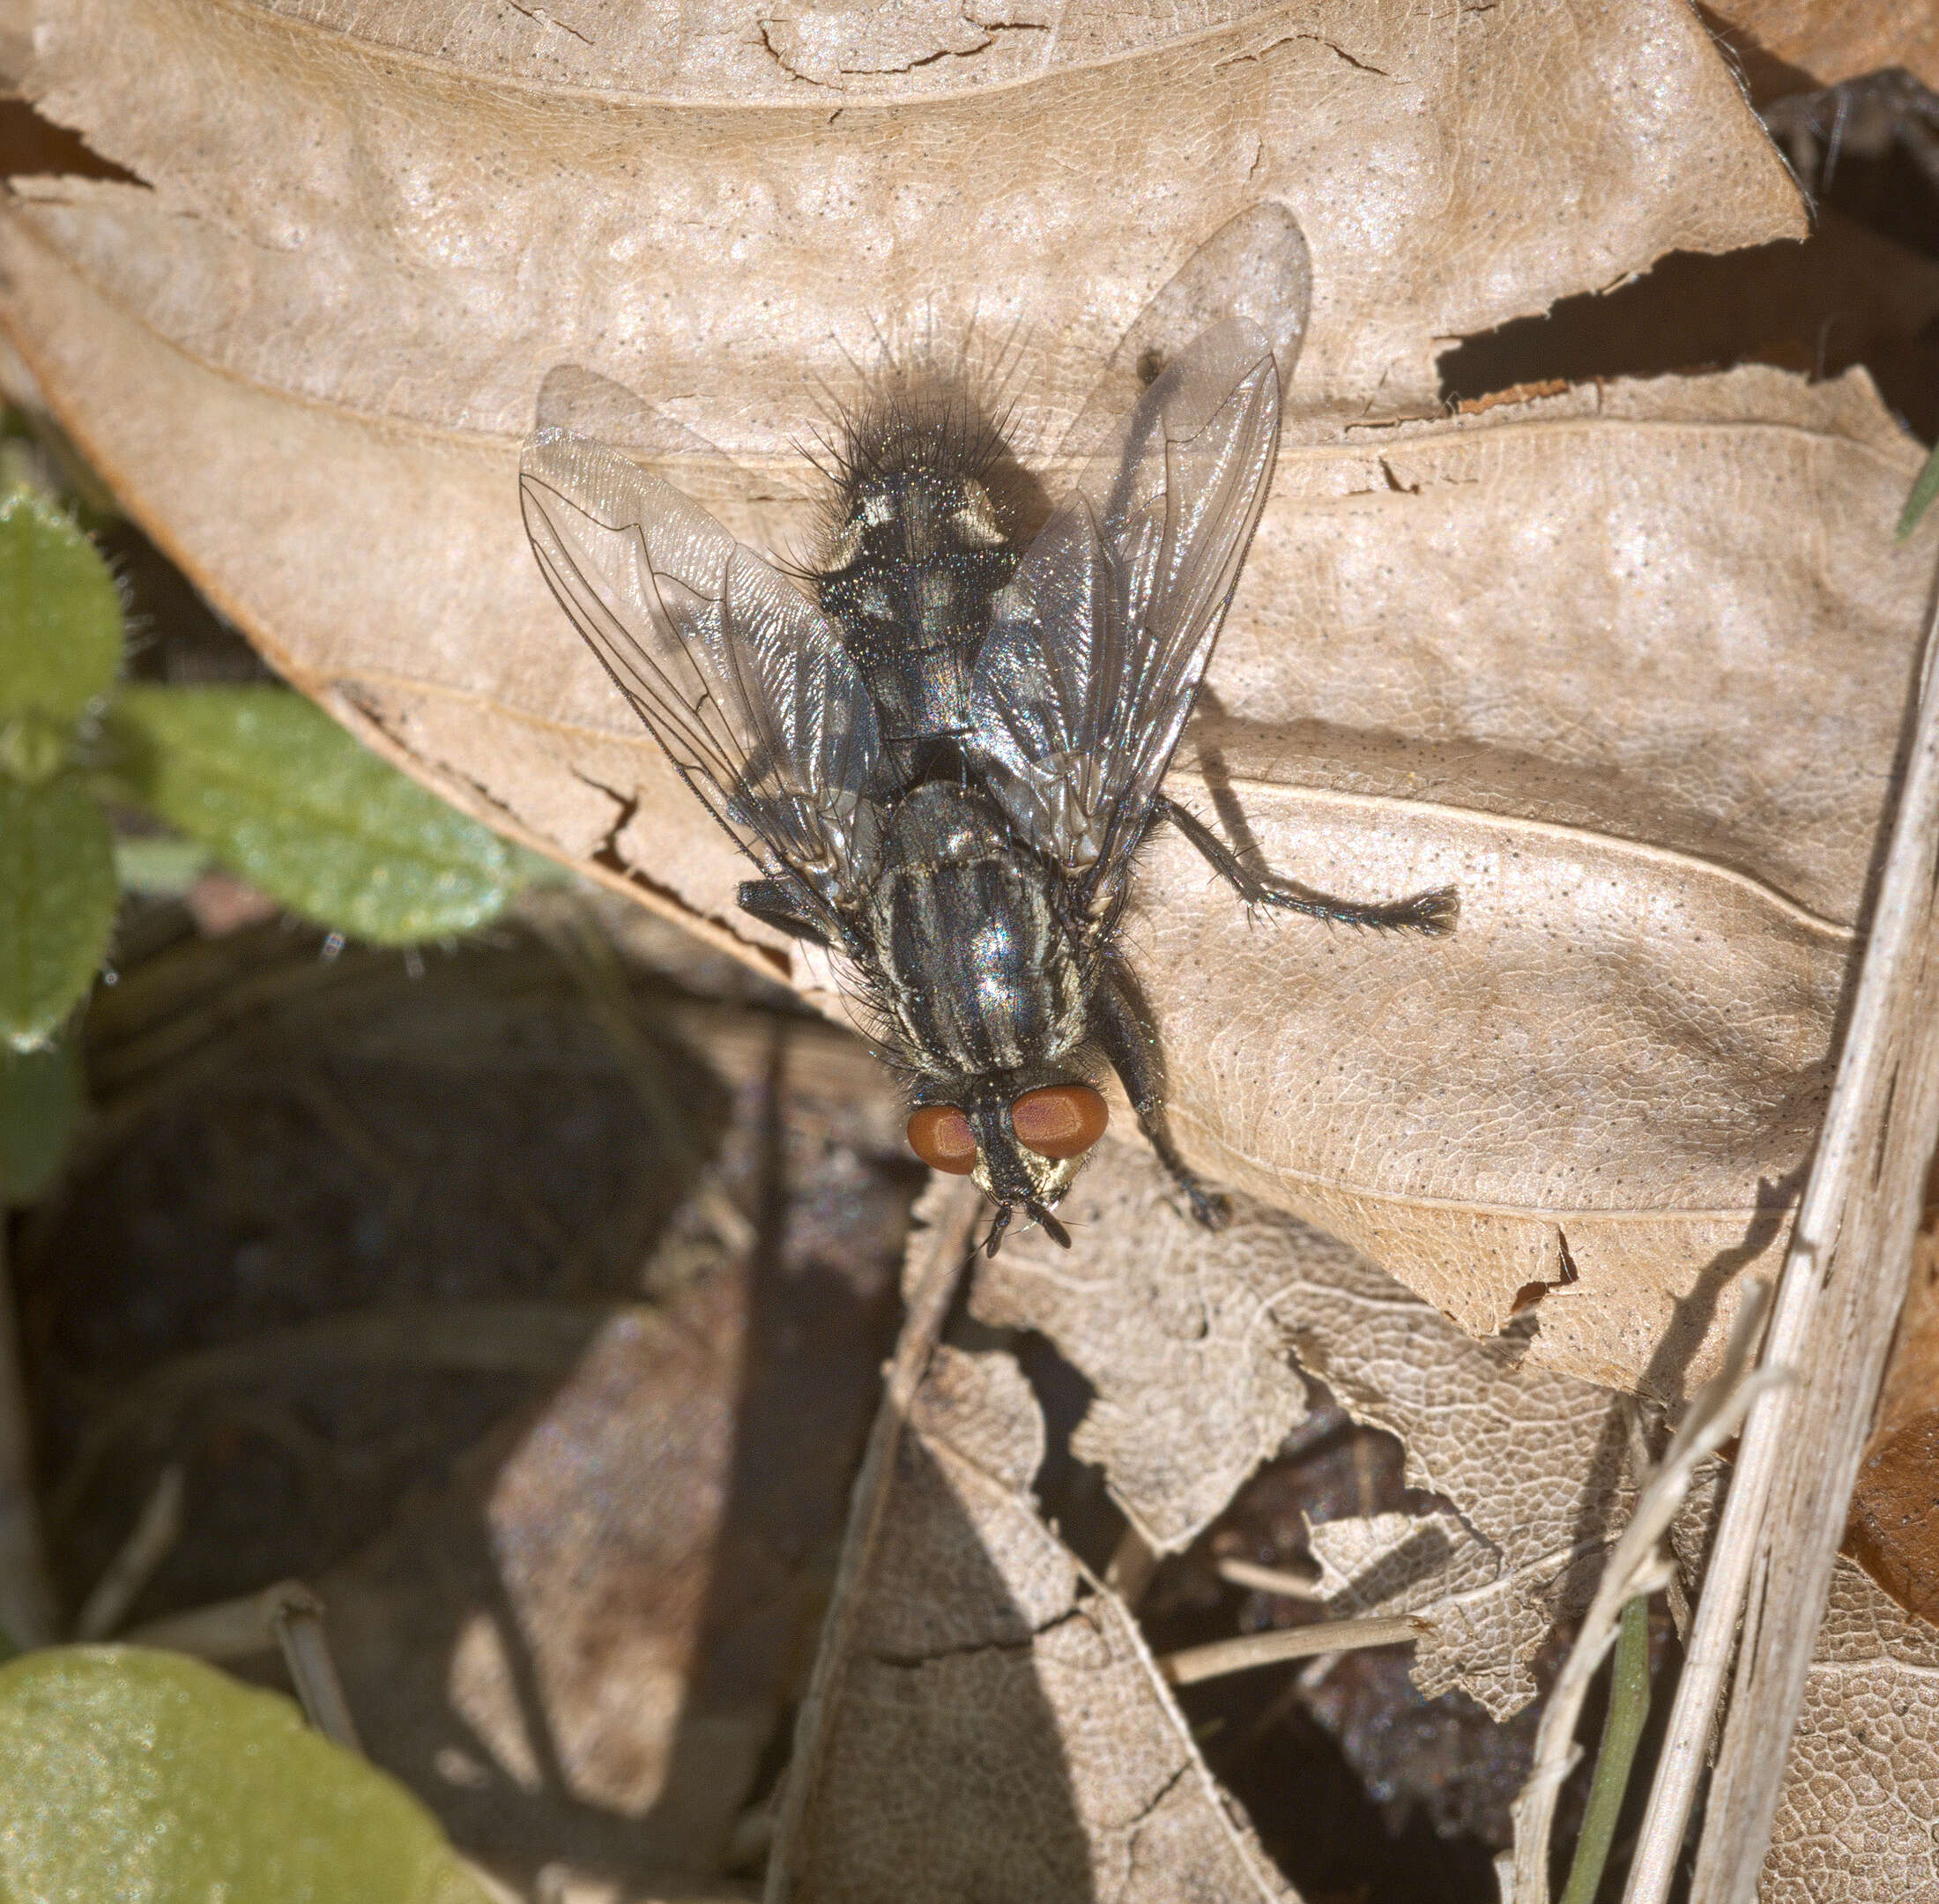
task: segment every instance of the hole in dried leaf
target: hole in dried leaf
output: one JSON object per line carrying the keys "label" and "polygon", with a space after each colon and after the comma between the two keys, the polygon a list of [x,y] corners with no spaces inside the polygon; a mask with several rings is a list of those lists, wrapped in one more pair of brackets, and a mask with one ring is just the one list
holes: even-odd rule
{"label": "hole in dried leaf", "polygon": [[48,175],[75,176],[145,186],[148,182],[93,150],[79,134],[44,118],[24,99],[0,100],[0,177]]}
{"label": "hole in dried leaf", "polygon": [[1915,432],[1930,440],[1939,428],[1939,151],[1929,94],[1895,74],[1853,82],[1838,93],[1792,95],[1768,105],[1765,117],[1816,201],[1816,227],[1806,242],[1777,242],[1717,257],[1672,252],[1646,274],[1604,294],[1564,298],[1546,312],[1466,339],[1439,359],[1444,399],[1468,407],[1515,392],[1533,397],[1552,383],[1697,372],[1759,361],[1826,378],[1861,363]]}
{"label": "hole in dried leaf", "polygon": [[1074,1456],[1070,1440],[1096,1398],[1094,1385],[1044,1335],[1032,1330],[1015,1337],[1011,1347],[1019,1366],[1033,1389],[1044,1420],[1046,1454],[1032,1484],[1041,1514],[1067,1546],[1097,1573],[1108,1569],[1125,1527],[1125,1516],[1108,1496],[1102,1469]]}
{"label": "hole in dried leaf", "polygon": [[[1535,1709],[1498,1726],[1460,1692],[1428,1700],[1413,1686],[1405,1655],[1376,1653],[1289,1664],[1181,1689],[1180,1700],[1215,1772],[1246,1805],[1268,1849],[1304,1896],[1351,1895],[1380,1904],[1493,1904],[1492,1851],[1508,1841],[1506,1807],[1529,1759]],[[1158,1652],[1275,1626],[1303,1625],[1334,1615],[1316,1600],[1257,1588],[1222,1563],[1236,1560],[1296,1578],[1320,1575],[1307,1543],[1310,1525],[1381,1514],[1428,1514],[1446,1503],[1406,1485],[1403,1447],[1394,1435],[1357,1424],[1315,1383],[1313,1409],[1187,1553],[1162,1562],[1140,1610],[1148,1639]]]}

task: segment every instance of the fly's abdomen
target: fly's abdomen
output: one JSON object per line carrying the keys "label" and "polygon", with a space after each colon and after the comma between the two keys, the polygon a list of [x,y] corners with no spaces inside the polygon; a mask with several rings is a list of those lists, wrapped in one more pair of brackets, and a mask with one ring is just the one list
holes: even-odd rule
{"label": "fly's abdomen", "polygon": [[1041,868],[1016,852],[975,799],[948,786],[931,785],[903,802],[888,831],[884,872],[873,896],[871,926],[888,1007],[916,1051],[943,1068],[977,1074],[1013,1069],[1059,1055],[1083,1036],[1083,985],[1069,936],[1056,916]]}

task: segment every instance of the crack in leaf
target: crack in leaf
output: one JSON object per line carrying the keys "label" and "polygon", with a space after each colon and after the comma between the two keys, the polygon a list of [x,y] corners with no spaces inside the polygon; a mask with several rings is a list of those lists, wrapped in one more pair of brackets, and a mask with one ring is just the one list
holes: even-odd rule
{"label": "crack in leaf", "polygon": [[1027,1634],[1014,1640],[978,1640],[916,1654],[870,1648],[861,1649],[859,1655],[893,1670],[914,1671],[951,1659],[1024,1654],[1031,1652],[1043,1639],[1080,1620],[1095,1634],[1098,1629],[1083,1604],[1091,1595],[1088,1591],[1080,1595],[1077,1603],[1051,1619],[1031,1628]]}
{"label": "crack in leaf", "polygon": [[1214,70],[1220,71],[1240,64],[1260,63],[1281,47],[1302,41],[1317,44],[1334,55],[1352,69],[1377,77],[1393,78],[1395,75],[1349,53],[1336,42],[1319,33],[1310,32],[1295,32],[1281,35],[1259,48],[1218,62]]}

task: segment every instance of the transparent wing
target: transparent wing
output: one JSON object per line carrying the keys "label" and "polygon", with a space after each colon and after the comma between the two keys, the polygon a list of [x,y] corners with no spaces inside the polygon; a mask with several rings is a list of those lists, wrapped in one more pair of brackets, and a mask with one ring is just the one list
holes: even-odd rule
{"label": "transparent wing", "polygon": [[[1247,208],[1212,234],[1143,309],[1104,366],[1102,374],[1058,447],[1058,461],[1081,464],[1119,442],[1124,423],[1152,379],[1151,366],[1168,366],[1209,331],[1230,316],[1244,316],[1259,325],[1273,352],[1284,398],[1303,346],[1311,308],[1311,269],[1308,249],[1296,219],[1288,207],[1268,200]],[[611,429],[576,424],[583,433],[614,441]]]}
{"label": "transparent wing", "polygon": [[829,904],[840,905],[868,852],[869,806],[860,798],[880,751],[874,708],[834,625],[797,588],[681,493],[592,439],[552,426],[528,438],[522,459],[521,501],[531,546],[556,598],[697,796],[770,875],[793,871]]}
{"label": "transparent wing", "polygon": [[1094,911],[1115,897],[1187,718],[1267,492],[1279,431],[1279,382],[1269,341],[1251,320],[1234,316],[1202,334],[1155,380],[1073,494],[1056,509],[1024,558],[977,661],[972,700],[984,770],[1014,823],[1066,870]]}

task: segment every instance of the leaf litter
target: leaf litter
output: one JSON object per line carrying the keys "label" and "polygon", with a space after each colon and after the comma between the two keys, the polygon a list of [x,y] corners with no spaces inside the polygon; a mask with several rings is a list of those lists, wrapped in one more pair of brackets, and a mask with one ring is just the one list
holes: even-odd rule
{"label": "leaf litter", "polygon": [[[1820,387],[1771,368],[1578,389],[1431,420],[1436,350],[1659,257],[1800,234],[1799,201],[1692,21],[1665,6],[1599,23],[1450,11],[1430,33],[1403,7],[1361,10],[1350,48],[1271,10],[1176,42],[1127,18],[1035,33],[889,48],[801,11],[755,51],[732,16],[689,20],[665,47],[405,9],[382,31],[316,10],[184,15],[48,1],[27,90],[151,184],[34,183],[7,208],[5,321],[51,404],[134,508],[297,683],[468,808],[576,860],[769,968],[777,950],[731,910],[732,861],[554,623],[515,534],[509,470],[542,373],[574,358],[657,395],[755,475],[736,527],[784,539],[806,505],[785,436],[805,413],[799,374],[829,368],[878,313],[961,300],[960,232],[974,228],[1032,336],[1025,380],[1042,443],[1193,236],[1262,192],[1296,210],[1319,290],[1278,485],[1175,788],[1271,861],[1310,879],[1464,886],[1455,955],[1246,928],[1167,845],[1153,854],[1140,947],[1174,1073],[1174,1112],[1203,1161],[1261,1199],[1230,1238],[1167,1253],[1167,1212],[1118,1152],[1094,1165],[1084,1259],[1116,1261],[1149,1313],[1021,1253],[981,1275],[972,1300],[984,1328],[1040,1330],[1096,1390],[1075,1444],[1153,1551],[1186,1546],[1307,1409],[1307,1375],[1403,1440],[1409,1480],[1448,1506],[1313,1529],[1326,1610],[1399,1607],[1435,1616],[1415,1672],[1512,1710],[1549,1622],[1582,1597],[1626,1497],[1631,1406],[1675,1405],[1714,1359],[1739,1275],[1776,1246],[1822,1098],[1932,554],[1883,540],[1918,457],[1860,374]],[[932,1537],[973,1498],[1021,1560],[1010,1645],[1062,1632],[1133,1717],[1085,1787],[1059,1855],[1126,1883],[1153,1881],[1151,1819],[1267,1887],[1255,1844],[1229,1820],[1111,1588],[1027,1516],[1035,1399],[990,1348],[943,1350],[917,1434],[947,1482]],[[1886,1685],[1887,1837],[1928,1803],[1897,1748],[1929,1706],[1915,1632],[1841,1571],[1827,1640]],[[1850,1795],[1819,1670],[1797,1752],[1822,1811]],[[1045,148],[1112,187],[1069,219],[1035,183]],[[1180,112],[1133,138],[1096,103],[1099,72]],[[1829,1829],[1792,1808],[1772,1869],[1791,1883]],[[702,122],[688,102],[748,94],[759,115]],[[902,221],[910,180],[954,190]],[[198,111],[212,70],[235,110]]]}

